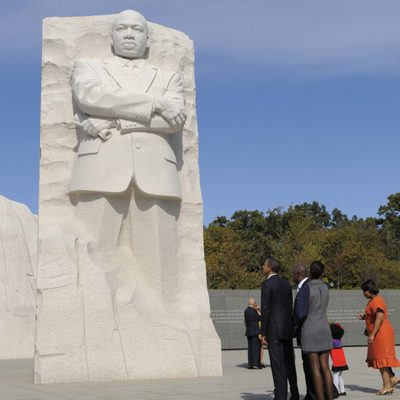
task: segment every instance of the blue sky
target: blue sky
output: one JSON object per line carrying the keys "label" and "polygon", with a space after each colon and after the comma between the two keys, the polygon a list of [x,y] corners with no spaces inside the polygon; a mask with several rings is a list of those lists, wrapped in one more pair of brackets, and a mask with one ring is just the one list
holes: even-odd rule
{"label": "blue sky", "polygon": [[218,215],[230,215],[237,209],[266,209],[315,200],[322,202],[330,209],[337,207],[349,215],[373,216],[389,194],[400,191],[399,176],[400,120],[400,4],[399,0],[331,0],[327,2],[303,0],[284,1],[258,0],[69,0],[0,0],[0,59],[2,70],[0,78],[2,127],[0,153],[0,194],[24,203],[37,213],[39,140],[41,20],[49,16],[67,16],[114,13],[131,7],[142,12],[148,20],[185,31],[194,41],[196,48],[196,65],[198,116],[199,120],[201,180],[206,224]]}

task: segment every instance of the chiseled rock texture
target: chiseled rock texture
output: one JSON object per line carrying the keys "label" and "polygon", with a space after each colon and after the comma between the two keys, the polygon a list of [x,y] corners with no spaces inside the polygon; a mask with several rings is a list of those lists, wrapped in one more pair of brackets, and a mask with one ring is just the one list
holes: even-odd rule
{"label": "chiseled rock texture", "polygon": [[37,218],[25,205],[0,196],[0,282],[1,286],[0,295],[0,359],[32,358],[34,353],[35,298],[35,277],[37,246]]}
{"label": "chiseled rock texture", "polygon": [[222,375],[220,340],[211,321],[203,248],[203,215],[198,166],[198,136],[195,103],[194,57],[193,43],[184,33],[158,25],[150,23],[150,48],[149,61],[154,65],[181,73],[188,116],[182,137],[175,137],[173,142],[181,166],[179,173],[182,201],[178,224],[178,286],[170,289],[177,291],[176,312],[171,316],[160,315],[159,308],[140,281],[140,273],[110,279],[109,273],[94,266],[78,237],[73,202],[67,194],[71,171],[76,155],[77,135],[73,120],[74,111],[70,83],[72,62],[78,58],[105,58],[111,56],[110,45],[111,24],[115,16],[99,16],[46,19],[43,24],[41,140],[39,235],[40,249],[38,265],[37,316],[35,352],[35,383],[44,383],[217,376]]}

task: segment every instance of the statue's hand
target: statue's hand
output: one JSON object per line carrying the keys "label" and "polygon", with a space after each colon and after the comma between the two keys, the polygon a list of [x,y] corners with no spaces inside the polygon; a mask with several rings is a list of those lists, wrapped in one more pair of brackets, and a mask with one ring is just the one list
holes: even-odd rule
{"label": "statue's hand", "polygon": [[103,119],[99,118],[87,117],[80,121],[76,117],[74,120],[75,125],[81,128],[88,136],[96,138],[96,137],[100,136],[103,140],[107,140],[111,135],[110,129],[117,127],[117,121],[113,119]]}
{"label": "statue's hand", "polygon": [[170,101],[163,98],[156,98],[155,105],[155,112],[161,115],[162,118],[167,121],[170,126],[178,130],[182,129],[184,124],[186,120],[187,115],[184,106],[177,105],[176,103]]}

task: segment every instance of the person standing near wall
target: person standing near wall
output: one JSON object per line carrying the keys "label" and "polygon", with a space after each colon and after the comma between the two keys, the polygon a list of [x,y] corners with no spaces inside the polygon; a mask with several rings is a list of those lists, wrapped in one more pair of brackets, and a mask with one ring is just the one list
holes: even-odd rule
{"label": "person standing near wall", "polygon": [[304,288],[307,290],[301,291],[301,296],[298,296],[297,302],[298,306],[295,310],[295,319],[301,326],[301,348],[307,359],[310,369],[315,393],[317,400],[333,400],[334,397],[333,380],[331,372],[329,368],[329,353],[332,347],[332,337],[326,313],[327,308],[329,301],[329,291],[328,287],[320,278],[323,273],[325,268],[324,264],[319,261],[315,261],[311,263],[309,270],[311,279]]}
{"label": "person standing near wall", "polygon": [[344,334],[344,329],[339,323],[335,323],[331,322],[330,326],[332,337],[332,348],[330,352],[332,363],[332,367],[333,381],[336,388],[340,396],[346,396],[346,394],[343,376],[343,371],[349,370],[347,363],[342,343],[342,338]]}
{"label": "person standing near wall", "polygon": [[[294,304],[294,315],[303,312],[302,310],[296,310],[300,307],[304,307],[306,303],[298,300],[302,298],[303,292],[309,290],[305,287],[310,280],[307,267],[302,264],[294,266],[292,273],[292,279],[296,286],[296,290],[297,292]],[[303,400],[315,400],[316,396],[314,390],[310,366],[305,353],[302,350],[301,352],[303,364],[303,369],[305,377],[306,387],[306,394]],[[301,348],[301,325],[300,321],[296,321],[296,331],[297,345]]]}
{"label": "person standing near wall", "polygon": [[379,294],[379,290],[377,284],[371,279],[369,279],[361,285],[364,297],[369,300],[364,314],[359,314],[358,319],[365,320],[366,326],[366,333],[368,336],[368,347],[367,360],[368,366],[380,371],[383,383],[383,387],[375,394],[380,395],[384,395],[393,393],[395,387],[399,381],[395,376],[391,376],[390,369],[394,367],[400,367],[400,361],[396,358],[395,345],[395,334],[393,328],[388,319],[387,307],[383,299]]}
{"label": "person standing near wall", "polygon": [[262,318],[256,308],[257,306],[254,298],[249,297],[248,302],[248,306],[244,312],[244,317],[246,329],[245,335],[246,335],[248,343],[248,369],[262,368],[260,360],[260,346],[259,333],[260,335],[259,322]]}
{"label": "person standing near wall", "polygon": [[261,319],[262,323],[261,327],[263,343],[268,342],[268,348],[275,390],[275,400],[287,400],[287,381],[289,381],[291,395],[290,400],[299,400],[299,395],[294,357],[293,341],[294,333],[293,315],[292,290],[289,282],[281,278],[278,274],[280,271],[280,266],[277,260],[273,258],[267,258],[263,266],[263,272],[268,278],[262,283],[261,292]]}

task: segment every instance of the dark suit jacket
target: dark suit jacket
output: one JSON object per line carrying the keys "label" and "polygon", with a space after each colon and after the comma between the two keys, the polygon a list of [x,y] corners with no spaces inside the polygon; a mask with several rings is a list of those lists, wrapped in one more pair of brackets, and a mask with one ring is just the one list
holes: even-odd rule
{"label": "dark suit jacket", "polygon": [[260,333],[259,324],[260,319],[261,321],[261,316],[259,315],[255,309],[249,306],[244,312],[245,323],[246,327],[246,331],[245,335],[248,336],[255,336],[259,334]]}
{"label": "dark suit jacket", "polygon": [[264,281],[261,288],[261,305],[262,313],[261,317],[262,325],[262,335],[266,336],[267,341],[276,340],[286,340],[294,337],[293,313],[292,300],[292,290],[289,282],[276,275],[274,275]]}
{"label": "dark suit jacket", "polygon": [[310,292],[308,284],[308,279],[302,286],[296,296],[294,307],[294,316],[295,322],[297,327],[301,328],[301,326],[307,317],[308,313],[309,305],[309,298]]}
{"label": "dark suit jacket", "polygon": [[307,317],[308,313],[309,299],[309,288],[307,284],[310,280],[309,277],[303,284],[297,294],[294,303],[294,318],[296,335],[297,341],[297,345],[301,347],[301,327],[303,323]]}

